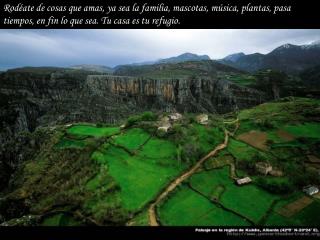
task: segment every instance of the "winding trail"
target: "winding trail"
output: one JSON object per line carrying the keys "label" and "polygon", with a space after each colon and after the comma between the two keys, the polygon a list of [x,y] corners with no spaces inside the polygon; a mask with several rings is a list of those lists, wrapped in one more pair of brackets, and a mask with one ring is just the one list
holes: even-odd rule
{"label": "winding trail", "polygon": [[156,211],[156,207],[162,200],[166,198],[169,193],[171,192],[180,184],[196,172],[206,160],[212,157],[218,153],[221,150],[227,147],[229,139],[229,135],[233,136],[235,131],[237,130],[239,126],[239,122],[237,118],[235,121],[229,123],[236,123],[236,127],[233,133],[231,133],[227,130],[223,131],[225,135],[224,142],[220,144],[205,156],[202,158],[191,168],[178,177],[165,188],[161,194],[159,194],[155,201],[151,203],[151,204],[148,210],[149,224],[151,226],[159,226],[157,219]]}

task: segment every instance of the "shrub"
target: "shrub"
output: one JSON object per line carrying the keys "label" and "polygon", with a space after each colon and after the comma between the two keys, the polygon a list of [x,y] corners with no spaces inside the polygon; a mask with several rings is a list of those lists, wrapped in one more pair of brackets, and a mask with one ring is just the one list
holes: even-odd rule
{"label": "shrub", "polygon": [[298,165],[294,171],[290,171],[290,177],[295,185],[299,187],[301,187],[312,184],[319,184],[320,182],[320,177],[318,171],[315,169],[301,169],[301,166],[299,170],[298,167]]}
{"label": "shrub", "polygon": [[271,129],[275,127],[273,122],[272,120],[267,118],[262,118],[264,119],[257,119],[255,122],[257,126],[263,129]]}
{"label": "shrub", "polygon": [[201,149],[201,148],[199,145],[199,143],[194,142],[192,143],[188,143],[184,145],[183,145],[182,149],[181,154],[182,161],[184,161],[188,163],[193,162],[200,158],[202,154]]}
{"label": "shrub", "polygon": [[126,127],[127,126],[132,126],[133,125],[140,120],[140,116],[134,115],[136,116],[132,116],[127,119]]}
{"label": "shrub", "polygon": [[260,177],[256,179],[256,184],[260,187],[271,193],[281,194],[285,194],[290,193],[294,190],[294,185],[288,180],[281,179],[279,178],[274,178]]}
{"label": "shrub", "polygon": [[180,124],[173,124],[172,129],[173,132],[176,133],[181,133],[182,131],[182,125]]}
{"label": "shrub", "polygon": [[135,115],[128,118],[127,121],[126,126],[128,127],[133,125],[138,122],[143,121],[153,121],[157,119],[157,117],[154,113],[150,112],[145,112],[140,115]]}
{"label": "shrub", "polygon": [[192,115],[189,115],[187,119],[188,119],[188,122],[192,124],[193,123],[197,123],[196,117]]}
{"label": "shrub", "polygon": [[156,132],[156,136],[160,138],[162,138],[166,136],[167,134],[167,132],[163,130],[157,130]]}
{"label": "shrub", "polygon": [[157,117],[154,113],[150,112],[144,112],[143,114],[142,112],[141,119],[141,120],[146,121],[153,121],[157,119]]}

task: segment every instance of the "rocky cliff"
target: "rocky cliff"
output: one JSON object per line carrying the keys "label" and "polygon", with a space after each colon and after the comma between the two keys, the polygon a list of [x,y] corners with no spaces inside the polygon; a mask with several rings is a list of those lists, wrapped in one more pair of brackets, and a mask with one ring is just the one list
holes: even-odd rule
{"label": "rocky cliff", "polygon": [[259,91],[248,88],[238,86],[227,81],[203,77],[199,78],[175,79],[150,79],[134,77],[108,76],[95,76],[91,75],[86,79],[85,87],[90,94],[101,97],[107,97],[111,95],[117,96],[117,101],[121,100],[125,103],[129,103],[139,108],[164,111],[197,112],[223,113],[259,104],[265,100],[263,94]]}
{"label": "rocky cliff", "polygon": [[265,100],[263,94],[259,91],[237,85],[217,78],[202,76],[198,77],[158,79],[139,77],[129,77],[105,75],[78,74],[65,72],[34,73],[13,71],[0,74],[0,92],[1,96],[0,113],[0,118],[3,130],[11,127],[11,131],[19,132],[24,131],[32,131],[39,125],[52,125],[77,121],[102,122],[113,123],[133,113],[146,110],[162,111],[199,112],[212,112],[223,113],[258,104]]}

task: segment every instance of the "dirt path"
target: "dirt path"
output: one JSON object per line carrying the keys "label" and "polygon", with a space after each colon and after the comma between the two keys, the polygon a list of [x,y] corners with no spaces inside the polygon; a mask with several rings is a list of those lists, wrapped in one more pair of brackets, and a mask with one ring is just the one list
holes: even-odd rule
{"label": "dirt path", "polygon": [[235,180],[236,179],[238,178],[236,172],[235,164],[233,163],[231,163],[229,164],[230,168],[230,177]]}
{"label": "dirt path", "polygon": [[[150,206],[148,210],[149,221],[149,225],[152,226],[159,226],[159,224],[157,220],[156,211],[156,206],[171,192],[180,184],[196,172],[201,166],[205,161],[213,156],[218,152],[223,149],[227,147],[229,138],[229,134],[231,137],[233,134],[226,130],[225,131],[225,136],[224,141],[223,143],[218,145],[215,149],[210,152],[205,156],[198,161],[194,166],[181,175],[168,185],[165,189],[156,199]],[[237,123],[235,131],[236,131],[239,125],[238,120],[234,121]]]}

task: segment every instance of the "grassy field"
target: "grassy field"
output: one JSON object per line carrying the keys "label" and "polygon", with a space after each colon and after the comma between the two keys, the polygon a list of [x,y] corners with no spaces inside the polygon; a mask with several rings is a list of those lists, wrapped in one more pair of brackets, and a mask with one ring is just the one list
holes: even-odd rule
{"label": "grassy field", "polygon": [[148,211],[146,210],[144,210],[132,219],[131,219],[130,223],[131,222],[130,226],[148,226],[149,224]]}
{"label": "grassy field", "polygon": [[177,150],[175,146],[172,142],[160,139],[155,138],[151,138],[148,142],[142,149],[139,155],[143,158],[148,159],[148,162],[153,162],[162,165],[170,166],[169,165],[177,167],[179,163],[178,164],[177,157]]}
{"label": "grassy field", "polygon": [[143,130],[139,128],[133,128],[128,130],[124,133],[115,137],[115,143],[116,143],[125,147],[131,150],[134,150],[138,148],[149,139],[150,135],[146,132]]}
{"label": "grassy field", "polygon": [[[216,190],[220,189],[220,202],[226,207],[246,217],[256,223],[261,219],[270,207],[273,201],[279,198],[278,196],[270,194],[267,192],[259,188],[253,184],[242,186],[237,186],[229,176],[229,167],[223,167],[225,168],[202,172],[193,176],[192,177],[190,183],[192,187],[196,189],[205,195],[211,198],[216,195]],[[221,187],[223,187],[223,192],[221,192]]]}
{"label": "grassy field", "polygon": [[221,142],[223,141],[224,135],[222,131],[218,128],[208,128],[202,125],[198,124],[193,124],[193,128],[195,129],[198,134],[197,135],[197,140],[200,144],[202,148],[203,148],[205,152],[208,152],[213,149],[215,145],[217,145]]}
{"label": "grassy field", "polygon": [[260,160],[261,161],[266,160],[271,161],[271,162],[275,160],[273,156],[267,153],[268,152],[261,151],[241,141],[240,141],[230,138],[229,143],[227,149],[228,152],[233,155],[234,158],[242,161],[253,162]]}
{"label": "grassy field", "polygon": [[279,121],[283,119],[291,121],[289,122],[294,122],[300,119],[305,119],[305,117],[309,112],[309,111],[318,107],[320,103],[319,100],[307,98],[294,98],[294,101],[286,101],[272,102],[264,103],[255,107],[248,109],[242,110],[239,114],[239,119],[242,120],[246,119],[265,118],[273,117],[274,119]]}
{"label": "grassy field", "polygon": [[162,224],[168,226],[245,226],[250,224],[244,220],[236,215],[232,213],[225,211],[214,204],[204,197],[196,193],[186,186],[184,186],[176,192],[165,202],[159,207],[159,213],[160,219]]}
{"label": "grassy field", "polygon": [[78,135],[88,136],[97,137],[110,136],[119,132],[121,128],[117,127],[97,127],[89,125],[76,125],[67,129],[67,134]]}
{"label": "grassy field", "polygon": [[[119,147],[106,143],[97,151],[91,157],[102,167],[99,174],[88,182],[87,187],[91,190],[98,189],[112,183],[108,177],[109,174],[120,189],[119,197],[125,209],[133,212],[143,208],[148,202],[155,198],[162,188],[185,168],[184,164],[177,160],[178,149],[173,142],[167,140],[154,137],[150,138],[150,135],[143,130],[138,128],[132,128],[114,137],[112,141],[131,150],[135,150],[134,155],[130,154],[123,149]],[[212,149],[214,143],[217,142],[216,136],[221,134],[218,129],[208,129],[203,126],[195,124],[193,128],[204,147],[208,151]]]}
{"label": "grassy field", "polygon": [[226,78],[230,81],[243,86],[249,86],[255,83],[256,81],[255,77],[254,76],[248,75],[238,74],[240,75],[235,75],[229,76]]}
{"label": "grassy field", "polygon": [[320,124],[318,123],[303,123],[305,124],[293,125],[288,125],[284,127],[285,130],[293,135],[297,137],[314,138],[320,139]]}
{"label": "grassy field", "polygon": [[[265,103],[253,108],[244,110],[241,111],[238,116],[241,123],[239,130],[237,133],[238,135],[251,130],[262,131],[266,132],[268,135],[268,139],[276,143],[286,142],[294,140],[294,138],[302,137],[309,138],[320,138],[320,128],[319,124],[313,121],[313,117],[318,114],[316,109],[318,109],[320,104],[318,100],[301,98],[297,98],[292,101],[285,101]],[[279,132],[282,131],[282,136]]]}
{"label": "grassy field", "polygon": [[211,195],[215,190],[217,188],[220,186],[224,186],[225,188],[229,185],[233,184],[231,180],[230,178],[229,180],[229,170],[228,166],[223,168],[209,171],[204,171],[200,173],[195,174],[191,177],[190,182],[191,186],[196,189],[196,190],[209,197],[211,197]]}
{"label": "grassy field", "polygon": [[[119,185],[121,190],[120,191],[121,199],[125,208],[131,211],[137,210],[143,207],[148,202],[154,198],[158,193],[174,176],[178,174],[179,169],[171,167],[164,166],[163,162],[167,162],[164,155],[158,155],[158,158],[151,159],[147,157],[149,152],[150,151],[154,153],[152,156],[157,156],[156,151],[159,145],[156,144],[148,147],[147,152],[143,155],[130,156],[128,153],[121,149],[110,145],[103,153],[99,152],[95,152],[93,155],[93,159],[97,160],[100,164],[106,164],[108,168],[108,172],[115,180]],[[157,147],[151,151],[152,146]]]}

